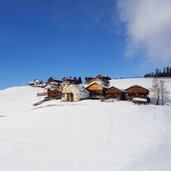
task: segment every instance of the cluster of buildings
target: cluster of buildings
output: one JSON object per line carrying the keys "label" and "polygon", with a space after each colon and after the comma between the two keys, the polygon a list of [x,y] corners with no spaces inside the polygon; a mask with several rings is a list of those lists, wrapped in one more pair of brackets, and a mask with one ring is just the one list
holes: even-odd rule
{"label": "cluster of buildings", "polygon": [[134,85],[124,90],[122,90],[114,86],[110,86],[110,77],[99,75],[94,78],[90,77],[89,76],[86,80],[86,84],[82,85],[77,83],[79,82],[75,79],[67,78],[66,77],[61,80],[53,77],[50,77],[47,82],[46,86],[44,86],[44,91],[43,93],[39,93],[38,96],[47,96],[47,98],[52,99],[60,99],[63,101],[71,101],[69,102],[75,101],[73,102],[79,101],[83,99],[101,99],[102,101],[108,99],[129,100],[135,101],[136,102],[140,102],[147,103],[149,98],[148,99],[149,90],[143,87],[138,85]]}

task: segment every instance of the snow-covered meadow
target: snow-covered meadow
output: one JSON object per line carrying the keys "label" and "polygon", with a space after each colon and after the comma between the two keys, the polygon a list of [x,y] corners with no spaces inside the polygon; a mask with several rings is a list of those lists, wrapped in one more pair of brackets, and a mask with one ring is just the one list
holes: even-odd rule
{"label": "snow-covered meadow", "polygon": [[[171,171],[171,106],[156,106],[151,104],[147,105],[134,105],[133,103],[124,101],[106,102],[101,102],[98,100],[85,100],[78,102],[61,102],[58,100],[54,100],[46,102],[34,108],[32,104],[42,99],[36,96],[37,93],[42,92],[43,89],[24,86],[22,87],[15,87],[3,90],[0,90],[0,171],[78,171]],[[135,78],[133,79],[122,79],[112,80],[111,84],[119,88],[124,89],[132,85],[138,84],[150,89],[152,79],[142,78]],[[168,90],[171,92],[171,79],[165,79]]]}

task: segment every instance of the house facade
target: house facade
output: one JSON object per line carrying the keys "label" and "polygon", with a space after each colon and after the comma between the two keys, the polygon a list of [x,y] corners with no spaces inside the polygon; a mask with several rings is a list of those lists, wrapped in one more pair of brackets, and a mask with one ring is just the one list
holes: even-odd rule
{"label": "house facade", "polygon": [[71,85],[69,85],[65,87],[64,88],[62,92],[62,101],[72,101],[70,102],[75,101],[73,102],[80,101],[81,99],[85,99],[89,98],[90,94],[86,89],[79,85],[69,84]]}

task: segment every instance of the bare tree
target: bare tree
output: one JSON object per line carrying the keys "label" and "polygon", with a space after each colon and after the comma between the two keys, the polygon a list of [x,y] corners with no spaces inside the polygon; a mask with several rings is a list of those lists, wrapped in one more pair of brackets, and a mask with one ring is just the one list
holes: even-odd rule
{"label": "bare tree", "polygon": [[156,78],[154,78],[152,82],[152,88],[150,89],[154,96],[157,100],[156,101],[156,105],[159,105],[160,103],[160,91],[159,80]]}
{"label": "bare tree", "polygon": [[164,99],[167,98],[168,98],[168,93],[170,92],[168,92],[166,87],[165,82],[164,80],[160,80],[159,82],[160,92],[162,103],[163,106],[164,104]]}

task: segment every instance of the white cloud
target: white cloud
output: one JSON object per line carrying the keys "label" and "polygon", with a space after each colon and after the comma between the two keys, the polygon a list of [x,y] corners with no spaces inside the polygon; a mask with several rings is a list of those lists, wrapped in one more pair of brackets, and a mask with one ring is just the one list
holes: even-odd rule
{"label": "white cloud", "polygon": [[149,61],[171,62],[171,0],[118,0],[118,8],[121,21],[126,24],[126,35],[128,40],[127,49],[128,49],[127,54],[135,54],[137,51],[144,50],[147,55]]}

